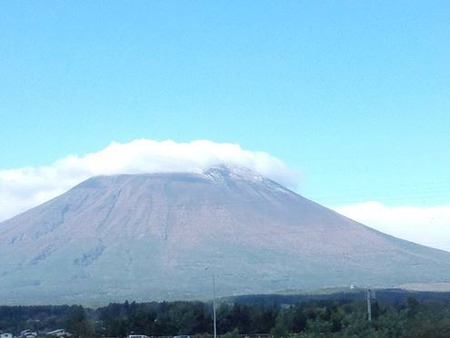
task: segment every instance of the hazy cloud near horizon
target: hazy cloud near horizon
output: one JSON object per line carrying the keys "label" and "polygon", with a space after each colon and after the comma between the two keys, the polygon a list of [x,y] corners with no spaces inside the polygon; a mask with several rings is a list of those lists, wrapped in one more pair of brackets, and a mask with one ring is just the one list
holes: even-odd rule
{"label": "hazy cloud near horizon", "polygon": [[387,234],[414,242],[448,251],[450,252],[450,205],[428,207],[408,206],[386,206],[379,202],[371,201],[362,203],[334,208],[335,211],[364,224]]}
{"label": "hazy cloud near horizon", "polygon": [[7,169],[0,169],[0,221],[4,220],[61,194],[82,181],[93,176],[104,175],[167,172],[197,172],[214,166],[229,165],[245,167],[255,171],[282,184],[291,187],[295,185],[295,174],[287,168],[282,161],[264,152],[246,150],[241,148],[238,144],[224,143],[217,143],[206,140],[198,140],[187,143],[179,143],[169,140],[159,142],[147,139],[139,139],[124,144],[113,142],[102,150],[81,156],[72,155],[58,160],[48,166]]}

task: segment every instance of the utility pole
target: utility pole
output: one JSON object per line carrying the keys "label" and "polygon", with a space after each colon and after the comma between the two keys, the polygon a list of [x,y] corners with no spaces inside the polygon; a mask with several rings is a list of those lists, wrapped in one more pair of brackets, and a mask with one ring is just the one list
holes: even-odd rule
{"label": "utility pole", "polygon": [[372,317],[371,304],[372,293],[371,289],[367,289],[367,310],[369,326],[371,326]]}
{"label": "utility pole", "polygon": [[[217,334],[216,307],[216,295],[215,278],[215,274],[213,270],[212,273],[213,300],[213,338],[217,338]],[[209,270],[209,266],[205,267],[205,270]]]}
{"label": "utility pole", "polygon": [[217,333],[216,316],[216,298],[215,281],[215,273],[213,273],[213,318],[214,334],[214,338],[217,338]]}

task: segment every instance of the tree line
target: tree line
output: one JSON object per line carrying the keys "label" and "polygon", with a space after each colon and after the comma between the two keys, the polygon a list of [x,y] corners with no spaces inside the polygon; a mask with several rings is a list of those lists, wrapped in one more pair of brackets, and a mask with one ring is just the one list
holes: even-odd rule
{"label": "tree line", "polygon": [[[404,294],[394,297],[379,297],[370,303],[371,322],[369,322],[367,304],[363,292],[349,297],[340,297],[336,296],[300,298],[293,296],[258,296],[218,300],[216,309],[217,333],[224,338],[234,338],[242,335],[267,334],[275,338],[332,337],[450,337],[450,294],[441,294],[434,298]],[[81,305],[47,306],[0,306],[0,330],[16,334],[25,329],[31,329],[41,333],[58,328],[64,328],[78,337],[124,337],[130,334],[144,334],[150,336],[170,336],[182,334],[203,337],[210,336],[213,330],[213,303],[194,301],[159,302],[139,303],[127,301],[123,303],[114,303],[95,309],[85,308]]]}

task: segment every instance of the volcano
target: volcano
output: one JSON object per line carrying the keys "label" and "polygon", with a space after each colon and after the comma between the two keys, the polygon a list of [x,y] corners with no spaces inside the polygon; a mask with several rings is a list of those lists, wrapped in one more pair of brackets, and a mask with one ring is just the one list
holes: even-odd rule
{"label": "volcano", "polygon": [[173,173],[103,176],[88,179],[56,198],[0,224],[0,296],[3,304],[59,304],[63,303],[104,304],[113,301],[135,300],[139,301],[211,298],[212,294],[212,280],[215,276],[216,296],[285,292],[355,285],[365,287],[392,287],[407,283],[449,282],[450,253],[404,241],[371,229],[303,197],[280,185],[249,170],[221,167],[197,173]]}

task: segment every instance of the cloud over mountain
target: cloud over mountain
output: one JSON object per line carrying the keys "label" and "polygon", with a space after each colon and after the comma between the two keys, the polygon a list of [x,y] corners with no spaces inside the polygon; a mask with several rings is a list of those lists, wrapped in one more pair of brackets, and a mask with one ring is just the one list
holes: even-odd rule
{"label": "cloud over mountain", "polygon": [[[207,168],[226,164],[245,167],[257,172],[264,176],[289,187],[295,186],[295,174],[280,160],[268,153],[243,149],[239,144],[217,143],[206,140],[198,140],[186,143],[179,143],[170,140],[160,141],[145,139],[139,139],[126,143],[112,143],[102,150],[82,155],[71,155],[44,166],[7,169],[0,169],[0,221],[4,220],[61,194],[82,181],[93,176],[103,175],[166,172],[200,172]],[[336,211],[388,234],[426,245],[450,251],[450,206],[430,207],[418,207],[412,206],[390,207],[378,202],[366,202],[353,205],[336,207]]]}
{"label": "cloud over mountain", "polygon": [[80,156],[72,155],[58,160],[47,166],[6,169],[0,169],[0,221],[39,204],[56,196],[89,177],[101,175],[148,173],[163,172],[198,172],[213,166],[230,165],[246,167],[285,185],[292,186],[295,179],[295,174],[285,166],[282,161],[264,152],[245,150],[239,144],[223,143],[217,143],[206,140],[198,140],[187,143],[178,143],[171,140],[157,141],[146,139],[138,139],[127,143],[118,143],[114,142],[102,150]]}

